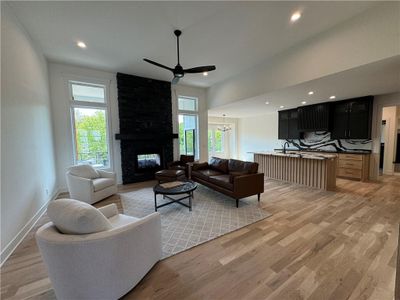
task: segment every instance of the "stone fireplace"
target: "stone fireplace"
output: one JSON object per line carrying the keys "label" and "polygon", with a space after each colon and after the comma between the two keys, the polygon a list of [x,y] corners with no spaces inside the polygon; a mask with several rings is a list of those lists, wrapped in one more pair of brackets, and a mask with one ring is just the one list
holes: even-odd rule
{"label": "stone fireplace", "polygon": [[118,101],[120,125],[120,133],[116,135],[116,139],[121,141],[121,158],[122,176],[124,184],[154,179],[154,173],[159,170],[166,168],[166,163],[173,160],[173,139],[179,136],[172,131],[172,118],[171,87],[170,82],[162,81],[124,74],[117,73],[118,97]]}

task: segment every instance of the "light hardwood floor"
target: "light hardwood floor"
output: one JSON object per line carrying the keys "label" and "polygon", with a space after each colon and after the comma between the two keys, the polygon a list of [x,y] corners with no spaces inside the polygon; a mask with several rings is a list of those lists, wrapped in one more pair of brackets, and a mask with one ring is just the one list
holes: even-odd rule
{"label": "light hardwood floor", "polygon": [[[373,299],[382,300],[394,298],[396,264],[400,216],[400,177],[381,177],[379,182],[360,182],[338,179],[336,192],[328,192],[271,180],[266,181],[260,205],[269,212],[274,213],[271,217],[159,262],[147,275],[124,299],[298,299],[336,300],[345,299]],[[45,215],[1,269],[1,299],[55,299],[53,291],[34,239],[34,233],[39,226],[48,221]],[[118,196],[114,196],[95,205],[99,207],[114,201],[122,209]],[[133,190],[152,183],[141,183],[122,187],[121,192]]]}

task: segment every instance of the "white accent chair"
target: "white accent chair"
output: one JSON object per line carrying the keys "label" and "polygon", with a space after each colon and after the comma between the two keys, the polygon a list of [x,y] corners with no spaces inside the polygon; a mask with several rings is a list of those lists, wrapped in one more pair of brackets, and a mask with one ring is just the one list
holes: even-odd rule
{"label": "white accent chair", "polygon": [[108,172],[101,170],[95,170],[91,165],[77,165],[69,168],[66,174],[66,179],[69,192],[70,198],[82,201],[87,203],[92,204],[117,193],[117,186],[116,173],[112,172]]}
{"label": "white accent chair", "polygon": [[[161,258],[161,222],[159,213],[153,213],[141,219],[119,214],[115,203],[98,209],[101,213],[111,224],[111,228],[103,231],[87,234],[62,234],[55,223],[50,222],[42,226],[36,233],[36,239],[42,256],[46,265],[57,299],[77,300],[82,299],[118,299],[131,290]],[[62,223],[62,230],[68,227],[68,220],[75,224],[69,226],[73,231],[80,227],[82,231],[100,226],[96,224],[88,224],[93,218],[93,210],[85,218],[80,210],[65,206],[57,211],[58,217],[54,218],[56,222]],[[65,201],[74,201],[86,205],[86,203],[69,199],[61,199]],[[48,214],[51,220],[50,214],[48,208]]]}

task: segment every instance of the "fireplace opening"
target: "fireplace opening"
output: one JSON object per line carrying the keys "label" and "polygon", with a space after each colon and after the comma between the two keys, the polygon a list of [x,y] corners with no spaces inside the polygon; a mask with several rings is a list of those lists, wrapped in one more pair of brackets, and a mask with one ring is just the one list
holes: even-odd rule
{"label": "fireplace opening", "polygon": [[153,169],[160,168],[161,166],[161,164],[160,155],[156,153],[151,153],[153,154],[141,154],[137,155],[137,163],[138,169]]}

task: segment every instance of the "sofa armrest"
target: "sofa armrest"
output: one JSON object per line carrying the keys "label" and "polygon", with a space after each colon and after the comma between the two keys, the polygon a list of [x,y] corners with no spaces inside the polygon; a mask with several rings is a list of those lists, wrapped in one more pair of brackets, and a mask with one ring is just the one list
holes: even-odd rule
{"label": "sofa armrest", "polygon": [[181,161],[177,160],[179,161],[175,161],[169,162],[167,164],[167,168],[169,168],[175,166],[182,165]]}
{"label": "sofa armrest", "polygon": [[116,215],[118,215],[118,209],[116,205],[116,204],[113,203],[99,208],[98,208],[101,213],[107,218],[110,218]]}
{"label": "sofa armrest", "polygon": [[97,171],[100,176],[100,177],[105,178],[111,178],[116,180],[116,173],[114,172],[110,172],[102,170],[97,170]]}
{"label": "sofa armrest", "polygon": [[207,169],[209,166],[208,162],[204,162],[202,163],[193,163],[192,167],[192,171],[202,170],[203,169]]}
{"label": "sofa armrest", "polygon": [[257,194],[260,194],[264,192],[264,173],[257,173],[255,174],[248,174],[239,176],[235,176],[233,181],[234,189],[234,193],[237,198],[241,198]]}

